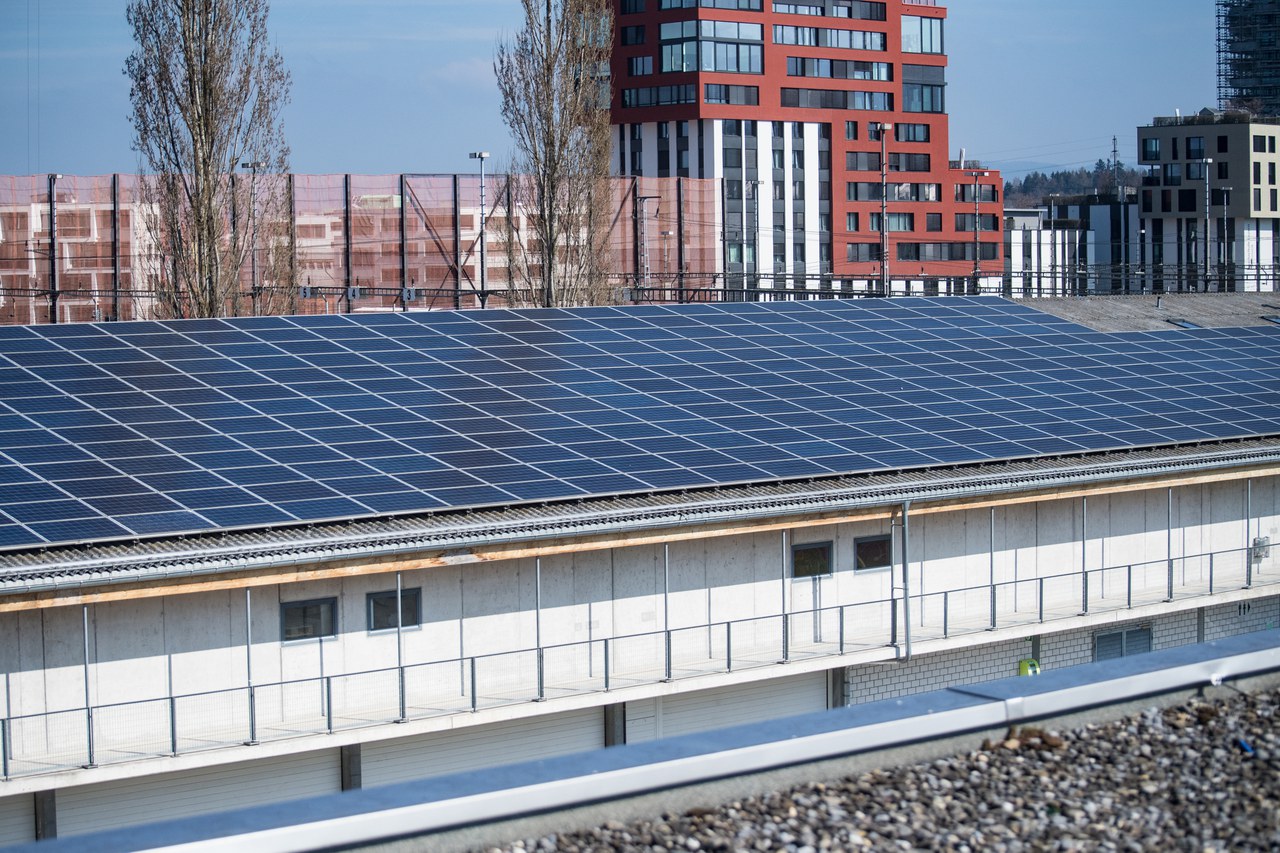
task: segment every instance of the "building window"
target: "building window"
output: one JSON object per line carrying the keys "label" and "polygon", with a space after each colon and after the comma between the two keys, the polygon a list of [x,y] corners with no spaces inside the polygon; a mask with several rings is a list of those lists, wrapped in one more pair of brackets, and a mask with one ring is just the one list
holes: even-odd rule
{"label": "building window", "polygon": [[1205,156],[1204,137],[1188,137],[1186,143],[1187,160],[1202,160]]}
{"label": "building window", "polygon": [[858,140],[858,122],[854,121],[845,121],[845,140]]}
{"label": "building window", "polygon": [[1158,138],[1144,138],[1142,141],[1142,161],[1159,161],[1161,158],[1161,140]]}
{"label": "building window", "polygon": [[926,213],[926,230],[932,232],[938,232],[942,231],[942,213]]}
{"label": "building window", "polygon": [[281,641],[291,641],[315,638],[336,636],[336,597],[303,601],[281,603]]}
{"label": "building window", "polygon": [[827,542],[796,544],[792,545],[792,578],[802,578],[827,576],[832,574],[832,542]]}
{"label": "building window", "polygon": [[[367,595],[367,619],[369,631],[396,629],[396,591],[372,592]],[[421,603],[420,588],[401,589],[400,599],[401,603],[401,627],[415,627],[421,624]]]}
{"label": "building window", "polygon": [[901,17],[902,25],[902,49],[904,53],[931,54],[944,54],[943,31],[943,20],[939,18],[930,18],[905,15]]}
{"label": "building window", "polygon": [[653,57],[649,56],[640,56],[638,57],[632,57],[628,60],[629,72],[630,76],[645,76],[653,74]]}
{"label": "building window", "polygon": [[638,26],[627,26],[622,28],[621,33],[621,42],[624,46],[637,45],[642,45],[645,41],[645,28],[642,24]]}
{"label": "building window", "polygon": [[846,229],[848,233],[857,233],[859,229],[859,214],[855,212],[850,212],[846,214]]}
{"label": "building window", "polygon": [[1266,153],[1266,137],[1261,135],[1253,135],[1253,153]]}
{"label": "building window", "polygon": [[1219,135],[1217,138],[1217,149],[1218,153],[1227,153],[1229,149],[1228,144],[1228,136],[1224,135]]}
{"label": "building window", "polygon": [[1095,635],[1094,660],[1099,661],[1146,653],[1153,650],[1152,633],[1150,626],[1143,626],[1124,630],[1105,633]]}
{"label": "building window", "polygon": [[864,570],[881,569],[890,567],[892,562],[891,536],[887,534],[857,538],[854,545],[856,570]]}
{"label": "building window", "polygon": [[621,9],[621,14],[640,14],[645,12],[646,0],[622,0]]}
{"label": "building window", "polygon": [[903,83],[903,101],[902,108],[904,112],[925,113],[945,113],[945,87],[938,85],[928,85],[909,83]]}
{"label": "building window", "polygon": [[705,84],[705,102],[709,104],[750,105],[758,105],[759,99],[759,87],[718,84]]}

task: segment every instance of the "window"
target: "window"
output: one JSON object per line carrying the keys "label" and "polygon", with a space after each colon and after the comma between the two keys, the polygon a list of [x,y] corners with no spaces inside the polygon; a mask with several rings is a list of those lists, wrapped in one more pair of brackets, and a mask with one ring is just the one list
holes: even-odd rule
{"label": "window", "polygon": [[943,35],[943,20],[939,18],[932,18],[904,15],[902,19],[902,51],[906,53],[935,54],[944,54]]}
{"label": "window", "polygon": [[696,7],[747,11],[762,11],[762,0],[660,0],[660,9],[698,8]]}
{"label": "window", "polygon": [[1261,135],[1254,135],[1252,142],[1253,152],[1258,153],[1266,153],[1266,138]]}
{"label": "window", "polygon": [[1225,135],[1219,135],[1217,138],[1217,149],[1218,153],[1227,153],[1229,149],[1228,144],[1228,137]]}
{"label": "window", "polygon": [[859,229],[859,214],[855,212],[850,212],[846,214],[846,230],[850,233],[856,233]]}
{"label": "window", "polygon": [[1144,138],[1142,141],[1142,155],[1141,159],[1144,161],[1159,161],[1161,158],[1161,140],[1158,138]]}
{"label": "window", "polygon": [[[892,232],[909,232],[914,230],[914,213],[889,213],[886,220],[888,224],[887,231]],[[876,232],[881,231],[881,213],[874,212],[869,215],[869,230]]]}
{"label": "window", "polygon": [[705,84],[705,102],[709,104],[758,105],[759,93],[758,87],[717,84]]}
{"label": "window", "polygon": [[792,546],[792,578],[801,578],[827,576],[832,574],[832,542],[827,542],[796,544]]}
{"label": "window", "polygon": [[779,45],[796,45],[825,47],[869,51],[885,51],[887,47],[886,34],[877,32],[859,31],[775,25],[773,29],[773,43]]}
{"label": "window", "polygon": [[1198,208],[1197,203],[1200,193],[1196,190],[1192,189],[1178,190],[1178,211],[1184,213],[1195,213]]}
{"label": "window", "polygon": [[622,28],[621,33],[621,42],[624,46],[645,44],[645,28],[642,24],[638,26],[627,26]]}
{"label": "window", "polygon": [[622,0],[621,9],[621,14],[639,14],[645,12],[645,0]]}
{"label": "window", "polygon": [[1143,626],[1120,631],[1097,634],[1095,638],[1094,661],[1100,661],[1151,652],[1153,646],[1151,627]]}
{"label": "window", "polygon": [[1186,151],[1188,160],[1202,160],[1205,156],[1205,150],[1204,137],[1188,137],[1186,141]]}
{"label": "window", "polygon": [[858,122],[854,121],[845,121],[845,140],[858,140]]}
{"label": "window", "polygon": [[632,57],[628,61],[629,72],[630,76],[645,76],[653,74],[653,57],[649,56],[641,56],[639,57]]}
{"label": "window", "polygon": [[891,566],[892,558],[891,536],[887,534],[857,538],[854,545],[855,553],[855,570],[866,570],[887,568]]}
{"label": "window", "polygon": [[[367,618],[369,631],[396,629],[396,591],[368,593],[367,597]],[[401,589],[400,599],[401,603],[401,627],[419,626],[421,622],[421,603],[420,588]]]}
{"label": "window", "polygon": [[926,216],[926,231],[937,232],[942,231],[942,213],[928,213]]}
{"label": "window", "polygon": [[945,112],[944,86],[903,83],[903,101],[902,108],[905,112],[928,113],[941,113]]}
{"label": "window", "polygon": [[894,125],[895,137],[897,141],[906,142],[929,142],[931,137],[929,124],[903,123],[898,123]]}
{"label": "window", "polygon": [[281,641],[289,641],[336,636],[336,597],[303,601],[281,603]]}
{"label": "window", "polygon": [[786,107],[817,109],[834,109],[891,111],[893,107],[893,97],[892,93],[880,92],[782,88],[781,93],[781,106]]}
{"label": "window", "polygon": [[1204,180],[1207,165],[1203,162],[1189,162],[1186,167],[1186,176],[1187,180],[1195,181]]}

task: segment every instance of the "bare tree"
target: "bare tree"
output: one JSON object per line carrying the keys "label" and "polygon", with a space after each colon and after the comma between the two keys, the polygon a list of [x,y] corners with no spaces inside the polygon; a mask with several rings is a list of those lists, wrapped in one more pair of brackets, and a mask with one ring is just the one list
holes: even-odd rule
{"label": "bare tree", "polygon": [[[160,259],[151,273],[160,294],[159,312],[170,317],[219,316],[242,311],[240,296],[253,252],[257,274],[250,273],[254,310],[269,312],[293,296],[280,240],[287,239],[288,150],[280,117],[288,101],[291,79],[267,33],[269,0],[131,0],[126,13],[136,44],[123,69],[131,84],[132,121],[143,174],[140,189],[144,223]],[[260,282],[287,284],[284,288],[269,286],[258,293]]]}
{"label": "bare tree", "polygon": [[541,305],[595,304],[610,300],[611,294],[603,268],[604,230],[601,220],[611,201],[608,184],[610,133],[608,67],[612,42],[612,9],[610,0],[521,0],[525,17],[524,28],[496,51],[495,70],[502,99],[502,114],[515,142],[511,195],[516,209],[510,211],[511,227],[527,227],[528,234],[511,242],[518,253],[510,257],[513,289],[520,282],[537,294]]}

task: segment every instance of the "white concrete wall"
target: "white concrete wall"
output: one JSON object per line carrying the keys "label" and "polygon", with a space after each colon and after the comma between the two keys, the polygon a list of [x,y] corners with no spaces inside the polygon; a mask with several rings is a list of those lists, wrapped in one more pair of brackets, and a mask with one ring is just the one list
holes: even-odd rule
{"label": "white concrete wall", "polygon": [[[850,624],[888,641],[888,607],[866,604],[890,598],[901,555],[899,538],[894,535],[894,568],[854,571],[854,542],[858,537],[890,533],[888,520],[804,527],[789,531],[789,543],[832,541],[835,567],[830,577],[791,580],[781,532],[676,542],[669,545],[669,597],[664,601],[664,549],[658,545],[545,558],[541,570],[541,618],[537,617],[536,563],[529,559],[404,572],[403,588],[421,588],[423,625],[403,631],[403,662],[410,665],[533,648],[539,628],[543,647],[742,620],[759,620],[733,632],[734,650],[748,648],[756,631],[762,642],[777,638],[779,613],[848,605]],[[1207,578],[1208,560],[1180,560],[1184,556],[1244,547],[1256,535],[1280,543],[1275,480],[1256,480],[1252,487],[1252,525],[1244,525],[1245,483],[1235,482],[1173,490],[1173,536],[1167,533],[1169,503],[1165,490],[1122,493],[1088,500],[1086,544],[1080,542],[1084,510],[1078,499],[998,507],[992,544],[990,510],[911,514],[911,592],[928,596],[912,614],[931,625],[940,624],[941,592],[979,588],[950,595],[951,625],[987,614],[989,580],[1002,584],[1093,569],[1134,564],[1134,585],[1164,583],[1171,544],[1178,582]],[[237,590],[89,606],[90,701],[100,704],[161,697],[176,694],[239,688],[247,684],[244,592]],[[394,574],[256,588],[252,593],[252,671],[255,684],[393,667],[397,663],[395,631],[368,632],[365,609],[368,592],[395,590]],[[70,607],[0,615],[0,713],[13,716],[84,707],[82,609]],[[339,600],[338,635],[330,640],[280,641],[280,602],[328,597]],[[1214,567],[1219,590],[1243,573],[1243,560],[1219,559]],[[1034,611],[1036,586],[1032,581],[1007,592],[1021,610]]]}

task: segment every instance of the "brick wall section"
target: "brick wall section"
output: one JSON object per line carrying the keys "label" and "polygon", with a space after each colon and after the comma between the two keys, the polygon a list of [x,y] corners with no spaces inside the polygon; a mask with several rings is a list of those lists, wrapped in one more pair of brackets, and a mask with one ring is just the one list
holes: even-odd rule
{"label": "brick wall section", "polygon": [[[1017,675],[1019,661],[1033,656],[1034,642],[1028,638],[963,649],[923,655],[904,663],[888,663],[848,667],[845,685],[845,702],[850,705],[908,695],[958,685],[982,682]],[[1094,658],[1094,639],[1096,635],[1147,625],[1152,629],[1153,648],[1159,650],[1198,642],[1203,614],[1204,641],[1212,640],[1280,626],[1280,596],[1245,603],[1220,605],[1170,614],[1151,619],[1114,623],[1101,627],[1042,635],[1037,644],[1041,669],[1061,668],[1092,662]]]}

